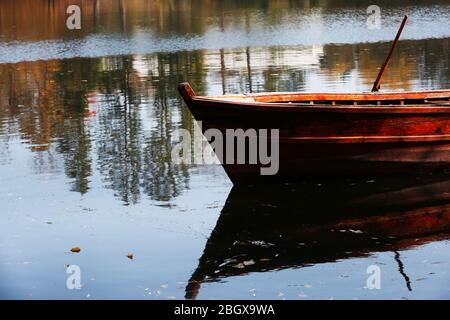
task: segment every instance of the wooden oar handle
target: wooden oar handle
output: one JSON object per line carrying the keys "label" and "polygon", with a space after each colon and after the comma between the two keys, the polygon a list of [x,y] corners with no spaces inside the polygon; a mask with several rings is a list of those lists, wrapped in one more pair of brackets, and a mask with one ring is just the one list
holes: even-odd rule
{"label": "wooden oar handle", "polygon": [[408,18],[405,14],[405,16],[402,22],[400,27],[394,40],[387,57],[379,72],[372,89],[372,92],[378,92],[380,88],[380,84],[382,77],[389,62],[402,32]]}

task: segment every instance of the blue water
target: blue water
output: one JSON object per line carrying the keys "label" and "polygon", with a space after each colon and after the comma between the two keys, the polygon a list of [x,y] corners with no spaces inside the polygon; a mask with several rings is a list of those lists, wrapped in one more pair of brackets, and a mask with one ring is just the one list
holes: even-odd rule
{"label": "blue water", "polygon": [[[236,299],[448,299],[450,295],[450,228],[446,228],[449,198],[447,184],[429,189],[429,181],[368,182],[336,200],[340,188],[330,187],[317,198],[302,197],[303,191],[285,199],[286,189],[277,187],[264,196],[247,196],[247,190],[232,193],[232,185],[221,166],[181,166],[171,162],[172,134],[178,127],[194,131],[194,120],[176,92],[177,83],[188,80],[200,94],[244,93],[267,91],[369,91],[404,13],[410,18],[381,87],[385,90],[449,89],[449,5],[438,1],[428,4],[382,4],[381,30],[367,30],[365,5],[292,5],[288,0],[269,7],[255,0],[243,8],[234,2],[227,7],[167,7],[159,1],[161,16],[137,2],[125,4],[125,16],[101,6],[98,25],[89,12],[84,16],[86,28],[73,35],[59,24],[58,16],[37,16],[35,25],[21,20],[19,12],[46,11],[46,0],[36,8],[0,3],[0,11],[6,19],[10,14],[17,22],[15,27],[2,26],[0,42],[0,299]],[[406,219],[414,214],[443,216],[441,224],[421,234],[418,227],[399,228],[397,236],[366,232],[364,223],[354,230],[351,221],[368,221],[370,216],[380,216],[377,227],[394,216]],[[400,190],[400,198],[388,193],[387,199],[403,203],[393,209],[365,207],[359,202],[386,189]],[[67,265],[80,266],[82,289],[67,289]],[[381,269],[381,289],[367,289],[367,267],[375,265]],[[328,224],[342,227],[330,227],[311,237],[308,232]],[[55,24],[48,31],[43,23],[44,18]],[[417,203],[414,194],[422,195],[427,201]],[[80,253],[71,253],[73,247],[80,247]],[[350,238],[339,243],[342,235]]]}

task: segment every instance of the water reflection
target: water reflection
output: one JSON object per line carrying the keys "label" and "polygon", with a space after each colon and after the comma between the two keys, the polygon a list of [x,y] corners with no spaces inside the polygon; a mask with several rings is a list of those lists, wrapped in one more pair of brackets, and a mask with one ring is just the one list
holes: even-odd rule
{"label": "water reflection", "polygon": [[[447,25],[450,8],[446,0],[419,1],[415,0],[401,1],[380,0],[376,3],[382,8],[381,30],[368,30],[367,25],[367,7],[373,3],[369,1],[294,1],[284,0],[275,2],[256,0],[242,2],[237,0],[230,1],[192,0],[175,1],[73,0],[52,1],[40,0],[23,0],[19,1],[3,1],[0,5],[0,63],[85,57],[96,57],[210,49],[278,46],[282,45],[301,46],[353,43],[373,43],[391,40],[404,14],[411,16],[402,38],[412,40],[450,37],[450,30]],[[82,9],[82,30],[68,30],[66,26],[66,6],[78,4]]]}
{"label": "water reflection", "polygon": [[406,266],[402,261],[400,251],[434,241],[450,238],[450,175],[413,177],[400,181],[391,180],[330,182],[306,182],[294,185],[233,188],[230,193],[216,225],[207,242],[197,268],[192,275],[186,290],[186,298],[193,299],[197,296],[203,283],[222,281],[226,278],[244,275],[254,272],[265,272],[290,268],[301,268],[317,264],[358,257],[365,257],[377,252],[392,251],[400,273],[408,290],[413,290]]}
{"label": "water reflection", "polygon": [[[171,130],[180,125],[189,128],[193,125],[190,114],[182,107],[175,91],[176,85],[183,78],[182,66],[173,61],[170,56],[150,56],[144,61],[149,65],[154,64],[154,69],[145,70],[156,74],[144,75],[138,73],[144,70],[133,68],[133,62],[139,62],[138,58],[128,57],[23,63],[16,65],[0,65],[2,75],[7,75],[2,79],[0,132],[4,135],[19,135],[22,141],[28,144],[39,166],[37,173],[53,172],[59,166],[58,161],[62,161],[65,173],[73,181],[71,190],[86,193],[89,188],[89,180],[95,165],[103,178],[105,186],[114,190],[125,203],[136,203],[142,192],[156,200],[166,200],[176,195],[183,189],[188,178],[185,166],[173,164],[170,159],[171,143]],[[175,60],[184,65],[186,58],[194,60],[197,53],[184,55],[178,54]],[[170,76],[173,71],[179,72],[179,77]],[[10,143],[3,139],[5,147]],[[151,109],[143,108],[150,105]]]}
{"label": "water reflection", "polygon": [[[221,167],[180,166],[171,161],[174,129],[194,130],[193,118],[176,93],[178,83],[189,80],[199,94],[225,94],[270,91],[369,91],[404,13],[411,17],[382,83],[383,90],[450,89],[448,19],[450,12],[449,0],[378,0],[383,12],[382,29],[376,32],[366,29],[366,8],[372,1],[311,0],[293,1],[237,0],[223,1],[201,0],[24,0],[0,2],[0,140],[1,264],[2,297],[75,299],[92,298],[143,298],[196,297],[248,298],[248,291],[257,280],[262,287],[260,298],[277,298],[275,290],[289,291],[297,298],[296,289],[288,289],[304,278],[330,281],[313,296],[321,298],[329,293],[346,298],[366,295],[353,289],[362,287],[365,279],[357,279],[360,269],[347,257],[368,256],[362,263],[392,263],[403,276],[401,285],[389,282],[381,297],[401,298],[407,285],[413,290],[411,298],[448,297],[448,240],[406,252],[402,249],[442,238],[436,232],[448,232],[448,178],[348,185],[306,185],[233,190],[205,249],[204,239],[209,236],[231,185]],[[66,290],[64,264],[82,265],[86,281],[83,290]],[[65,7],[69,4],[82,5],[82,30],[67,31]],[[332,281],[342,268],[352,271],[353,280],[345,284]],[[75,246],[83,248],[81,254],[71,255],[66,251]],[[371,256],[372,249],[389,252],[380,258]],[[224,279],[218,287],[201,284]],[[340,260],[327,269],[322,262]],[[135,254],[133,262],[125,257],[129,251]],[[149,296],[145,288],[162,294]],[[185,280],[193,275],[185,293]],[[284,270],[269,275],[265,270]],[[423,254],[430,263],[421,264]],[[431,281],[416,282],[419,276]],[[229,277],[248,273],[248,277]]]}
{"label": "water reflection", "polygon": [[[212,27],[219,26],[224,29],[234,25],[244,30],[252,29],[261,24],[268,26],[278,25],[310,13],[312,8],[325,13],[345,13],[349,11],[359,9],[365,14],[364,10],[370,5],[371,1],[349,0],[324,0],[320,1],[306,0],[298,1],[280,0],[275,2],[256,0],[245,1],[235,0],[224,1],[202,0],[177,0],[173,1],[155,0],[151,1],[133,0],[61,0],[57,1],[39,0],[22,0],[18,1],[3,1],[0,6],[0,37],[4,40],[34,41],[61,38],[69,38],[75,35],[70,31],[65,26],[66,10],[68,5],[79,5],[82,9],[82,27],[75,36],[81,37],[93,33],[124,33],[131,34],[143,29],[150,30],[156,34],[162,36],[169,34],[203,34]],[[426,8],[429,15],[436,7],[445,8],[449,1],[443,0],[380,0],[376,3],[384,9],[397,10],[419,8]],[[32,15],[33,19],[28,19]]]}
{"label": "water reflection", "polygon": [[[13,137],[17,137],[30,148],[36,173],[56,173],[62,168],[71,181],[71,190],[84,194],[90,189],[92,176],[100,175],[104,186],[113,190],[118,198],[127,204],[138,202],[144,195],[156,200],[169,201],[189,185],[189,166],[173,164],[170,157],[173,143],[172,131],[180,127],[193,131],[193,119],[176,92],[177,84],[185,80],[192,82],[198,93],[213,94],[270,91],[361,91],[369,89],[388,48],[388,43],[380,45],[370,44],[253,48],[166,53],[142,55],[27,62],[0,65],[0,132],[2,148],[1,162],[7,161],[7,151]],[[396,90],[426,88],[436,89],[450,87],[448,48],[449,40],[402,41],[383,84],[384,89]]]}
{"label": "water reflection", "polygon": [[[0,3],[0,61],[13,63],[0,63],[0,164],[12,163],[11,145],[20,142],[27,146],[34,171],[39,174],[64,172],[71,182],[70,190],[85,194],[93,187],[94,180],[102,180],[102,187],[111,189],[125,204],[137,203],[144,197],[162,201],[173,199],[189,186],[190,167],[173,163],[170,157],[173,130],[181,127],[193,131],[193,119],[179,98],[176,89],[178,82],[189,80],[199,94],[218,94],[272,91],[362,91],[369,90],[389,48],[390,42],[363,43],[368,34],[377,34],[361,28],[352,16],[359,12],[365,13],[365,4],[358,1],[310,1],[292,2],[230,1],[225,3],[205,0],[175,1],[103,0],[69,1],[83,6],[83,29],[71,33],[65,26],[65,11],[68,1],[24,0]],[[419,32],[416,24],[408,25],[422,40],[401,40],[381,87],[388,90],[440,89],[450,87],[449,58],[449,35],[440,33],[449,8],[445,1],[411,1],[380,1],[387,16],[403,15],[405,10],[420,16],[430,25]],[[307,42],[311,25],[315,28],[324,27],[321,37],[331,34],[335,41]],[[388,31],[391,20],[386,20],[375,41],[391,39],[394,34]],[[188,37],[200,45],[189,47],[179,37]],[[424,29],[435,32],[434,36],[442,39],[429,39]],[[55,56],[51,54],[53,43],[57,43]],[[81,45],[84,40],[93,42],[91,46]],[[332,32],[340,28],[347,30],[341,34]],[[130,38],[134,45],[124,50],[127,44]],[[214,39],[221,42],[213,45],[207,41]],[[65,53],[79,58],[65,59]],[[351,42],[351,44],[330,44],[337,42]],[[142,38],[142,34],[150,34],[150,38]],[[328,24],[335,21],[340,27]]]}

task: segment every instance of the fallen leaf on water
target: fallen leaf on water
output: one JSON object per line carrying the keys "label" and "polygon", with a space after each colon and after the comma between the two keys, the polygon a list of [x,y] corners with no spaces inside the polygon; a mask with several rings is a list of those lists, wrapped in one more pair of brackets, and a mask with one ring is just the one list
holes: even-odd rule
{"label": "fallen leaf on water", "polygon": [[78,247],[75,247],[71,249],[71,252],[77,253],[81,251],[82,250]]}

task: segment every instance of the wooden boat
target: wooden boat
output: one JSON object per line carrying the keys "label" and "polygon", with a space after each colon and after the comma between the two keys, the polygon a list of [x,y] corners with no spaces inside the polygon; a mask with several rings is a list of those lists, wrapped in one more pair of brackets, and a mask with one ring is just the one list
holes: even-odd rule
{"label": "wooden boat", "polygon": [[179,88],[181,95],[197,121],[202,121],[202,132],[214,127],[225,134],[227,129],[279,129],[279,169],[277,175],[265,176],[260,175],[261,164],[231,164],[223,163],[225,170],[233,183],[248,183],[257,180],[294,180],[307,177],[353,177],[358,176],[373,177],[389,174],[407,174],[420,171],[443,170],[450,168],[450,90],[416,92],[374,93],[264,93],[235,96],[197,96],[188,83],[182,83]]}
{"label": "wooden boat", "polygon": [[198,96],[187,82],[179,84],[179,92],[196,120],[202,122],[202,132],[214,127],[226,135],[226,129],[279,129],[279,169],[276,175],[260,175],[261,164],[237,164],[222,162],[225,170],[233,183],[252,183],[258,181],[286,181],[309,177],[371,177],[394,174],[409,174],[413,172],[424,172],[450,169],[450,90],[403,92],[379,92],[381,78],[406,20],[406,17],[371,92],[355,93],[259,93],[243,95]]}
{"label": "wooden boat", "polygon": [[400,251],[409,249],[431,242],[450,239],[450,175],[425,175],[408,177],[404,179],[386,178],[368,182],[363,180],[339,181],[335,180],[323,181],[320,185],[312,182],[304,182],[297,184],[267,186],[234,186],[230,193],[215,227],[206,244],[201,258],[186,287],[186,298],[192,299],[196,298],[203,283],[222,281],[229,277],[241,276],[255,272],[266,272],[291,268],[298,268],[352,258],[369,256],[373,252],[392,252],[409,289],[410,284],[407,275],[409,269],[400,262]]}

